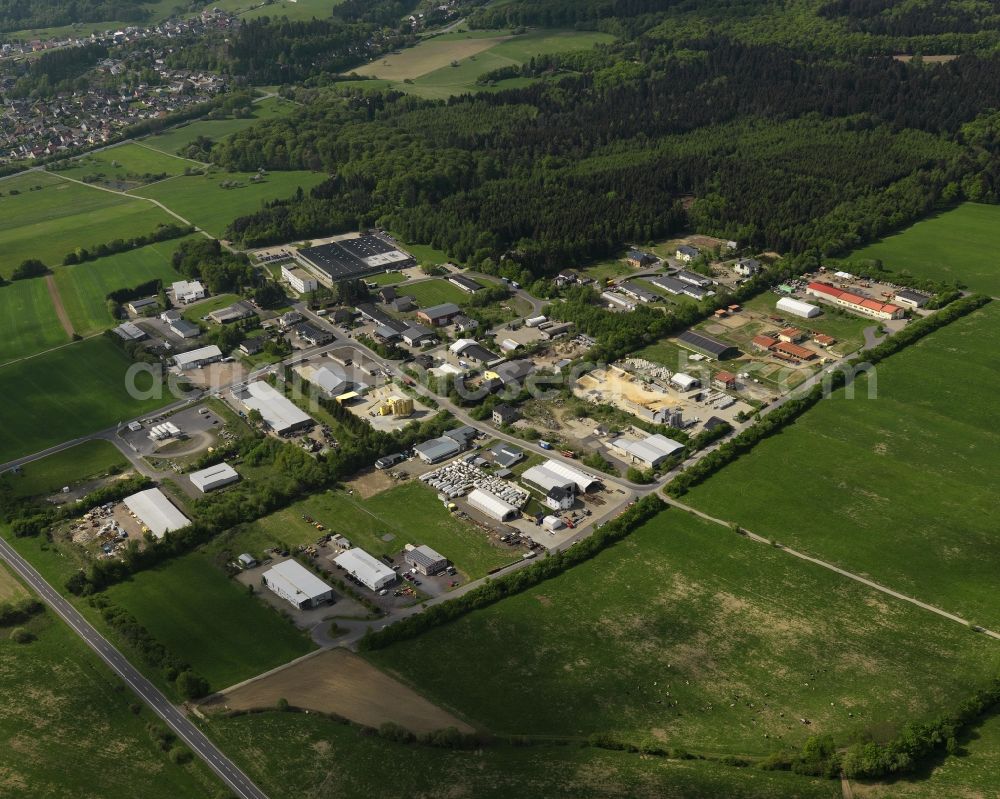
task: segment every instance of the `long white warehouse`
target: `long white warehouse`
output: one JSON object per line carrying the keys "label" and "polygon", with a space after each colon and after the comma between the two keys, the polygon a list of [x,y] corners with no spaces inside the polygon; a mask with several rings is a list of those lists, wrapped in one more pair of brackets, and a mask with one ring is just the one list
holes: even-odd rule
{"label": "long white warehouse", "polygon": [[519,511],[517,507],[489,492],[476,488],[468,496],[468,501],[471,506],[493,518],[503,522],[517,518]]}
{"label": "long white warehouse", "polygon": [[278,563],[262,575],[263,582],[272,591],[299,609],[312,608],[330,600],[333,593],[332,588],[295,560],[291,559]]}
{"label": "long white warehouse", "polygon": [[568,465],[560,461],[549,459],[542,465],[551,472],[573,482],[579,492],[586,493],[598,489],[602,484],[601,480],[574,467]]}
{"label": "long white warehouse", "polygon": [[336,556],[333,561],[371,590],[378,591],[392,584],[397,578],[397,573],[384,563],[360,548],[352,548]]}
{"label": "long white warehouse", "polygon": [[815,305],[792,298],[788,297],[783,297],[776,302],[776,309],[802,318],[813,318],[821,315],[821,309]]}
{"label": "long white warehouse", "polygon": [[220,348],[215,345],[211,345],[180,353],[172,358],[178,368],[182,370],[188,370],[198,368],[208,364],[219,360],[223,357]]}
{"label": "long white warehouse", "polygon": [[684,448],[683,444],[659,434],[653,434],[642,440],[637,441],[621,437],[612,442],[613,447],[632,459],[632,462],[641,464],[648,468],[656,468],[671,455]]}
{"label": "long white warehouse", "polygon": [[221,463],[189,474],[189,479],[199,490],[205,493],[238,481],[240,476],[233,467],[225,463]]}
{"label": "long white warehouse", "polygon": [[152,534],[156,539],[162,539],[166,533],[183,528],[190,524],[190,520],[174,506],[159,488],[152,488],[137,493],[125,498],[124,504]]}
{"label": "long white warehouse", "polygon": [[237,397],[246,410],[258,410],[267,426],[277,434],[282,435],[312,426],[315,421],[286,397],[266,382],[258,381],[248,385]]}

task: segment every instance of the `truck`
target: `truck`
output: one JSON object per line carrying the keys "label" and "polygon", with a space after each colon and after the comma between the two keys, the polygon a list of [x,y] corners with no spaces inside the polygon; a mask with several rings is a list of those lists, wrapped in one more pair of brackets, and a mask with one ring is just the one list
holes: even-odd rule
{"label": "truck", "polygon": [[541,448],[547,450],[552,450],[553,448],[552,444],[541,439],[538,443]]}

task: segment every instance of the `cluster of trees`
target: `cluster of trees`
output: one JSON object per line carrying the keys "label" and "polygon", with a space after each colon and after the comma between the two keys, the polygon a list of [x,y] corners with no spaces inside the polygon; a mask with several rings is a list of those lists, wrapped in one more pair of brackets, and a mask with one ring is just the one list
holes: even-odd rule
{"label": "cluster of trees", "polygon": [[156,229],[150,233],[126,239],[117,239],[88,248],[80,247],[64,256],[62,265],[74,265],[139,248],[151,244],[189,235],[195,231],[194,227],[171,223],[158,225]]}
{"label": "cluster of trees", "polygon": [[623,513],[565,551],[549,556],[526,567],[492,580],[458,598],[427,608],[424,612],[406,618],[378,631],[369,630],[359,644],[362,649],[369,651],[383,648],[394,642],[413,638],[427,630],[454,620],[474,610],[488,606],[506,597],[528,589],[590,558],[629,535],[632,531],[664,509],[664,503],[654,495],[648,495]]}
{"label": "cluster of trees", "polygon": [[27,279],[51,274],[51,270],[39,259],[32,258],[23,261],[11,272],[11,280]]}
{"label": "cluster of trees", "polygon": [[11,602],[0,604],[0,627],[8,627],[24,623],[45,610],[45,606],[37,599],[29,597],[15,602]]}
{"label": "cluster of trees", "polygon": [[42,3],[35,0],[0,0],[0,32],[9,32],[28,29],[62,26],[83,22],[99,22],[109,20],[117,20],[125,22],[141,22],[148,18],[147,0],[48,0]]}
{"label": "cluster of trees", "polygon": [[66,48],[45,52],[39,58],[32,60],[10,91],[10,96],[16,100],[31,97],[49,97],[61,92],[89,89],[89,81],[84,75],[109,53],[103,45],[89,44],[82,47]]}
{"label": "cluster of trees", "polygon": [[243,253],[236,254],[223,249],[219,240],[200,237],[182,242],[172,257],[172,266],[187,279],[200,279],[212,294],[231,292],[241,293],[245,290],[263,287],[266,281],[252,266],[248,257]]}
{"label": "cluster of trees", "polygon": [[1000,5],[994,0],[982,2],[929,2],[900,4],[894,0],[829,0],[816,11],[821,17],[840,20],[851,30],[873,35],[913,37],[951,33],[978,33],[984,30],[1000,30]]}

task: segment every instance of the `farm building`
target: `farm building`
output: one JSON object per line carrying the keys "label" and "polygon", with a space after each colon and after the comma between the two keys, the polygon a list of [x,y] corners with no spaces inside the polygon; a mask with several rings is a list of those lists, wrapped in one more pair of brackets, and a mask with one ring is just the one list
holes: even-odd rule
{"label": "farm building", "polygon": [[687,270],[681,270],[676,273],[675,277],[683,282],[703,288],[707,288],[712,283],[711,279],[703,275]]}
{"label": "farm building", "polygon": [[818,345],[825,348],[831,346],[836,343],[836,339],[833,337],[825,334],[815,333],[812,339],[813,342]]}
{"label": "farm building", "polygon": [[137,341],[146,338],[147,333],[133,323],[126,322],[114,329],[114,333],[124,340],[129,341]]}
{"label": "farm building", "polygon": [[278,596],[284,599],[300,610],[316,607],[330,600],[333,594],[332,588],[295,560],[289,559],[279,563],[262,574],[262,582]]}
{"label": "farm building", "polygon": [[476,488],[467,497],[468,502],[472,507],[501,522],[506,522],[518,517],[520,513],[518,508],[493,494],[482,489]]}
{"label": "farm building", "polygon": [[728,390],[732,390],[736,388],[737,383],[737,379],[735,375],[727,371],[719,371],[714,376],[712,380],[712,385],[715,387]]}
{"label": "farm building", "polygon": [[797,344],[782,341],[773,346],[773,351],[800,360],[808,361],[816,358],[818,354]]}
{"label": "farm building", "polygon": [[169,330],[174,334],[183,339],[194,338],[200,335],[202,331],[198,325],[183,319],[179,319],[172,321],[169,325]]}
{"label": "farm building", "polygon": [[789,327],[781,330],[778,335],[779,341],[787,343],[796,343],[802,340],[806,336],[800,329],[793,327]]}
{"label": "farm building", "polygon": [[173,357],[174,362],[177,367],[182,370],[188,370],[198,368],[213,362],[221,360],[223,354],[217,345],[210,345],[179,354]]}
{"label": "farm building", "polygon": [[611,446],[627,457],[631,458],[631,463],[640,464],[648,468],[658,468],[664,461],[677,452],[684,449],[684,445],[660,434],[655,434],[638,441],[625,438],[614,439]]}
{"label": "farm building", "polygon": [[310,427],[314,424],[314,420],[287,398],[266,382],[258,381],[250,384],[236,397],[247,410],[257,410],[261,415],[266,425],[278,435],[285,435],[298,430]]}
{"label": "farm building", "polygon": [[869,317],[886,320],[902,318],[904,314],[903,308],[897,305],[885,303],[857,294],[843,290],[822,282],[812,282],[808,284],[807,291],[810,295],[823,298],[840,306]]}
{"label": "farm building", "polygon": [[333,562],[360,581],[364,585],[373,591],[379,591],[394,583],[397,579],[397,573],[383,562],[361,549],[355,547],[339,554],[332,558]]}
{"label": "farm building", "polygon": [[930,298],[928,295],[909,289],[901,289],[894,294],[894,301],[899,304],[913,308],[920,308],[926,305]]}
{"label": "farm building", "polygon": [[671,376],[670,383],[680,390],[686,392],[700,387],[700,380],[686,373],[678,372]]}
{"label": "farm building", "polygon": [[433,326],[445,326],[461,313],[460,307],[453,303],[444,303],[442,304],[418,311],[417,318],[424,323]]}
{"label": "farm building", "polygon": [[424,545],[413,547],[408,544],[404,556],[404,561],[422,574],[428,576],[437,574],[445,569],[449,564],[448,559],[428,546]]}
{"label": "farm building", "polygon": [[471,294],[483,289],[483,285],[476,281],[463,275],[453,275],[448,278],[449,282],[464,291]]}
{"label": "farm building", "polygon": [[708,357],[723,360],[738,355],[738,350],[735,346],[719,341],[701,333],[691,330],[686,330],[677,337],[677,342],[686,348]]}
{"label": "farm building", "polygon": [[285,264],[281,269],[282,279],[286,281],[294,290],[300,294],[315,291],[318,287],[318,280],[305,270],[300,268],[290,268]]}
{"label": "farm building", "polygon": [[179,304],[187,304],[197,300],[203,299],[206,295],[206,291],[203,285],[200,281],[189,281],[183,280],[172,283],[171,290],[174,297],[174,301]]}
{"label": "farm building", "polygon": [[821,309],[814,305],[789,297],[783,297],[777,301],[776,306],[777,310],[796,316],[803,318],[813,318],[821,314]]}
{"label": "farm building", "polygon": [[445,436],[426,441],[416,446],[414,450],[418,457],[427,464],[434,464],[460,453],[463,449],[459,443],[452,438]]}
{"label": "farm building", "polygon": [[152,534],[156,539],[162,539],[165,534],[185,527],[190,524],[190,520],[168,500],[159,488],[151,488],[132,495],[124,499],[124,504]]}
{"label": "farm building", "polygon": [[227,464],[222,463],[191,473],[189,477],[192,483],[201,491],[205,493],[238,481],[240,477],[236,470]]}
{"label": "farm building", "polygon": [[128,310],[134,315],[140,315],[145,311],[154,307],[158,306],[158,299],[155,297],[149,297],[131,301],[127,305]]}
{"label": "farm building", "polygon": [[778,343],[778,340],[772,337],[764,335],[757,335],[752,340],[751,344],[754,349],[761,352],[765,352],[768,351]]}

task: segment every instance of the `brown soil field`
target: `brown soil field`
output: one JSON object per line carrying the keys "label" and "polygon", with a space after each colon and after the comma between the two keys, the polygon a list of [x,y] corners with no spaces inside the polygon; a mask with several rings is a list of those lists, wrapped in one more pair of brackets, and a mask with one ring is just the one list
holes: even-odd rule
{"label": "brown soil field", "polygon": [[408,687],[374,667],[358,656],[344,649],[333,649],[305,659],[286,668],[217,696],[201,707],[208,711],[274,707],[282,697],[295,707],[336,714],[355,722],[376,728],[386,722],[393,722],[415,733],[431,732],[448,727],[455,727],[464,732],[472,732],[473,728],[427,700]]}
{"label": "brown soil field", "polygon": [[398,484],[385,471],[374,470],[369,472],[361,474],[345,483],[347,487],[355,491],[362,499],[366,499],[391,488]]}
{"label": "brown soil field", "polygon": [[360,75],[389,80],[397,80],[414,79],[433,71],[447,66],[454,60],[460,61],[489,49],[510,37],[498,36],[488,38],[431,40],[414,47],[402,51],[397,55],[390,55],[352,71]]}
{"label": "brown soil field", "polygon": [[50,274],[45,276],[46,286],[58,318],[62,326],[68,337],[72,339],[75,332],[64,305],[57,285],[54,276]]}

